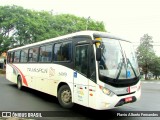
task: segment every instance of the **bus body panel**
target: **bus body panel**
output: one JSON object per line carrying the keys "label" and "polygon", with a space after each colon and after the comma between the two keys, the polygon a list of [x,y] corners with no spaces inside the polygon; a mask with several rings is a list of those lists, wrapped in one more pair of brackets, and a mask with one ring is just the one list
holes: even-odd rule
{"label": "bus body panel", "polygon": [[16,71],[16,75],[12,73],[15,73],[14,71],[16,70],[9,64],[7,64],[6,67],[6,79],[14,83],[17,83],[17,78],[14,77],[17,76],[18,72],[17,73]]}
{"label": "bus body panel", "polygon": [[[23,86],[24,86],[41,91],[52,95],[57,96],[57,87],[60,82],[70,83],[73,84],[73,70],[72,70],[69,68],[65,67],[61,65],[55,64],[36,64],[32,63],[34,64],[28,64],[27,67],[24,67],[24,64],[9,64],[7,65],[7,69],[9,69],[6,76],[7,79],[15,83],[17,83],[17,79],[18,75],[21,75],[21,78],[23,79],[22,74],[23,74],[28,85],[24,84],[24,79],[23,81],[22,79]],[[17,71],[16,75],[15,73],[14,75],[14,71]],[[11,76],[13,77],[10,77]],[[72,87],[71,88],[72,90]]]}
{"label": "bus body panel", "polygon": [[74,72],[74,97],[73,95],[74,99],[74,102],[80,104],[84,106],[87,106],[88,108],[88,85],[89,87],[88,81],[89,81],[87,77],[84,76],[77,72]]}
{"label": "bus body panel", "polygon": [[90,80],[89,81],[89,90],[87,91],[89,91],[88,95],[89,99],[88,97],[89,101],[88,99],[89,103],[88,107],[89,106],[91,108],[95,109],[96,108],[96,104],[95,104],[97,97],[97,89],[96,88],[97,84],[94,82]]}

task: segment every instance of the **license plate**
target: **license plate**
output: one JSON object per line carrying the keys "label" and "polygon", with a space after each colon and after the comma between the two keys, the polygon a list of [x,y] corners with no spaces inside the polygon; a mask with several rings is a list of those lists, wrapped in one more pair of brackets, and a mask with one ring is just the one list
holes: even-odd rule
{"label": "license plate", "polygon": [[132,101],[132,97],[127,97],[129,98],[125,98],[125,102],[131,102]]}

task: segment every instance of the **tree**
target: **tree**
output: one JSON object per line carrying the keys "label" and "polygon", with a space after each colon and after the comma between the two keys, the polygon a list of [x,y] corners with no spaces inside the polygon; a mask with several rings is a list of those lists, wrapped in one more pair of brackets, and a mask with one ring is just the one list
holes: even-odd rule
{"label": "tree", "polygon": [[[14,6],[0,6],[0,53],[6,51],[10,48],[14,48],[18,46],[21,46],[39,41],[55,37],[78,31],[84,30],[86,29],[87,19],[83,17],[78,17],[74,15],[67,14],[53,15],[49,12],[43,11],[35,11],[27,9],[25,9],[21,7],[13,5]],[[103,22],[101,22],[90,19],[88,22],[88,30],[106,31]]]}
{"label": "tree", "polygon": [[137,49],[137,54],[139,65],[142,69],[142,70],[145,75],[145,79],[147,79],[147,75],[149,71],[149,69],[153,60],[154,57],[155,59],[155,51],[154,53],[152,42],[153,44],[152,37],[147,34],[143,34],[145,35],[140,39],[140,44]]}
{"label": "tree", "polygon": [[151,65],[150,66],[150,70],[153,74],[155,77],[155,79],[159,78],[157,77],[160,76],[160,57],[155,56],[152,61]]}

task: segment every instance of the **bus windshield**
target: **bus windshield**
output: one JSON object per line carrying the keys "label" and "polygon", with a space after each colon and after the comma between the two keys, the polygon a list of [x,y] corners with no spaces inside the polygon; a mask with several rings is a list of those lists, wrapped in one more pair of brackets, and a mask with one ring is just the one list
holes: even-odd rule
{"label": "bus windshield", "polygon": [[102,54],[101,61],[99,61],[99,73],[102,79],[105,79],[105,77],[114,79],[118,80],[131,79],[135,78],[139,76],[139,73],[137,61],[132,44],[130,42],[119,40],[106,38],[102,38],[102,41],[100,47],[102,50]]}

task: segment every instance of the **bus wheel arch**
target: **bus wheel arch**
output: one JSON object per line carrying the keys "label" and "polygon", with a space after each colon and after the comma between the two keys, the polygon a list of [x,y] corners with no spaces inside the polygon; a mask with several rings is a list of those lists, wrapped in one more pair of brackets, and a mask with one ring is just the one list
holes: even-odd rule
{"label": "bus wheel arch", "polygon": [[20,75],[18,75],[17,78],[17,87],[20,91],[22,88],[22,79]]}
{"label": "bus wheel arch", "polygon": [[67,108],[72,108],[74,104],[72,101],[72,95],[71,90],[68,84],[64,83],[60,83],[58,86],[57,93],[57,97],[59,102],[62,107]]}

